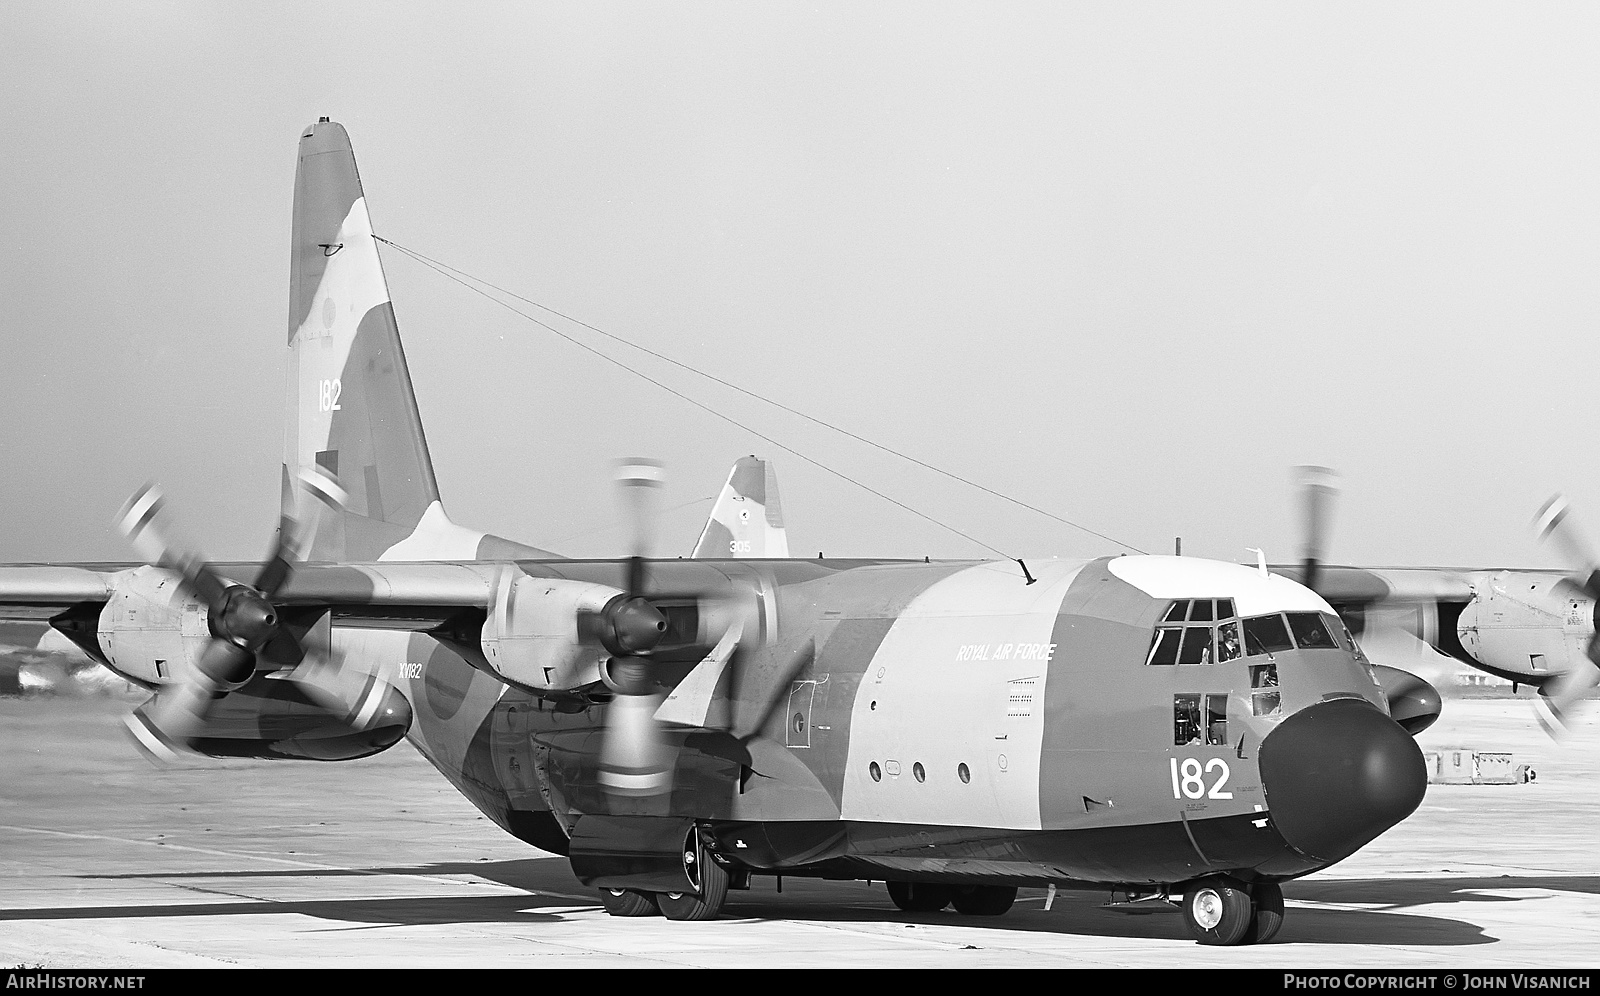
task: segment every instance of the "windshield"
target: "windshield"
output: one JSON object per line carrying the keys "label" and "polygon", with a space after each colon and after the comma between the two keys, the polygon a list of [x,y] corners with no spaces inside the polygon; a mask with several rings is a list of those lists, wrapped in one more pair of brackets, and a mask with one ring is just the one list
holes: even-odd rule
{"label": "windshield", "polygon": [[1231,599],[1190,599],[1173,602],[1164,614],[1153,635],[1146,665],[1203,665],[1228,662],[1246,656],[1269,655],[1295,649],[1338,649],[1341,645],[1335,633],[1344,628],[1338,619],[1319,612],[1272,613],[1241,619],[1234,618],[1234,605]]}

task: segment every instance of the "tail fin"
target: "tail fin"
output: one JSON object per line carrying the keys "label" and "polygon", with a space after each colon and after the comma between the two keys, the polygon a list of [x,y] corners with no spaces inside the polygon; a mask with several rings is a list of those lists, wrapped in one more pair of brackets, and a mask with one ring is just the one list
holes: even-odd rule
{"label": "tail fin", "polygon": [[692,554],[693,558],[787,558],[789,554],[775,474],[770,463],[754,456],[747,456],[736,461]]}
{"label": "tail fin", "polygon": [[[312,533],[301,538],[302,556],[318,561],[398,559],[473,558],[483,535],[454,526],[444,514],[350,142],[343,126],[324,118],[304,131],[300,139],[294,201],[289,324],[290,359],[284,477],[284,513],[299,516]],[[296,497],[301,486],[328,506],[308,516]]]}

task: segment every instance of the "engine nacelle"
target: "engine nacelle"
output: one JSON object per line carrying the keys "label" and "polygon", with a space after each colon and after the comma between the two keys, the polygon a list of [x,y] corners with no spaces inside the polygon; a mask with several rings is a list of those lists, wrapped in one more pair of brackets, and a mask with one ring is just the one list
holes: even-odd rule
{"label": "engine nacelle", "polygon": [[1464,608],[1458,620],[1457,633],[1463,648],[1486,668],[1516,680],[1540,683],[1552,676],[1566,671],[1585,659],[1587,646],[1595,631],[1595,600],[1569,579],[1544,574],[1504,571],[1479,578],[1472,601]]}
{"label": "engine nacelle", "polygon": [[384,686],[375,707],[348,721],[330,714],[325,708],[309,700],[295,682],[259,673],[247,683],[216,701],[190,740],[190,747],[198,753],[216,757],[337,761],[354,759],[378,753],[403,739],[413,719],[412,709],[402,694],[393,686]]}
{"label": "engine nacelle", "polygon": [[648,643],[651,681],[670,686],[713,648],[731,629],[757,638],[770,627],[761,608],[767,604],[754,590],[741,590],[724,582],[723,590],[691,595],[656,595],[631,599],[621,589],[608,585],[505,571],[499,579],[482,629],[481,646],[487,667],[504,681],[534,692],[568,692],[602,683],[617,691],[619,682],[608,662],[628,659],[627,645]]}
{"label": "engine nacelle", "polygon": [[211,637],[208,621],[209,609],[203,602],[182,592],[180,575],[168,570],[144,565],[117,576],[112,594],[99,615],[98,634],[99,646],[112,668],[122,675],[146,685],[161,685],[193,666]]}
{"label": "engine nacelle", "polygon": [[1442,705],[1439,693],[1432,684],[1419,676],[1398,668],[1376,665],[1374,669],[1374,677],[1384,695],[1390,717],[1414,737],[1434,723],[1441,713]]}
{"label": "engine nacelle", "polygon": [[535,691],[561,691],[577,689],[601,680],[601,663],[611,655],[598,642],[584,639],[579,630],[579,616],[599,614],[615,597],[625,594],[618,588],[595,583],[532,576],[507,570],[501,576],[483,627],[481,646],[490,669],[509,683]]}

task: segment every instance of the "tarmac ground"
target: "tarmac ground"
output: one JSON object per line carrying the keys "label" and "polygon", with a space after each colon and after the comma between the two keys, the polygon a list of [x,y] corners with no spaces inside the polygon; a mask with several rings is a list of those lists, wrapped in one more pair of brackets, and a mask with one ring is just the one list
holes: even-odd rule
{"label": "tarmac ground", "polygon": [[118,719],[131,703],[109,699],[0,698],[0,966],[42,968],[920,967],[1548,969],[1600,966],[1600,721],[1590,717],[1559,746],[1542,734],[1526,698],[1450,699],[1441,720],[1418,739],[1426,750],[1448,747],[1511,752],[1538,773],[1531,784],[1433,786],[1415,815],[1342,864],[1285,886],[1286,921],[1274,943],[1213,949],[1192,943],[1175,908],[1134,915],[1102,909],[1105,894],[1060,891],[1047,911],[1044,890],[1023,890],[1013,911],[999,918],[902,914],[880,885],[785,879],[780,894],[769,877],[731,896],[721,919],[705,923],[610,918],[561,858],[533,849],[489,823],[406,744],[370,759],[336,764],[207,759],[164,772],[151,767],[128,745]]}

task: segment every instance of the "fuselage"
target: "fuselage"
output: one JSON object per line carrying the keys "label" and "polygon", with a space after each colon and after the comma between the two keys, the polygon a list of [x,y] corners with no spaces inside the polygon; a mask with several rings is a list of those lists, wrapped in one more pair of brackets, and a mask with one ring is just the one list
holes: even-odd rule
{"label": "fuselage", "polygon": [[[769,629],[761,651],[739,665],[747,693],[809,645],[807,665],[764,693],[771,710],[757,735],[742,737],[703,728],[670,732],[674,791],[663,800],[618,800],[600,789],[595,765],[609,705],[598,698],[559,699],[508,686],[434,636],[336,625],[335,644],[390,672],[413,706],[412,743],[476,805],[510,833],[563,854],[574,834],[611,819],[687,819],[706,827],[728,859],[755,872],[956,881],[1172,883],[1215,871],[1274,879],[1295,877],[1345,857],[1415,809],[1425,785],[1419,750],[1389,718],[1370,668],[1325,601],[1292,581],[1248,568],[1190,558],[1124,557],[1030,563],[1033,584],[1013,562],[682,561],[653,564],[652,583],[667,591],[736,585],[760,591]],[[519,563],[529,575],[618,584],[618,561]]]}

